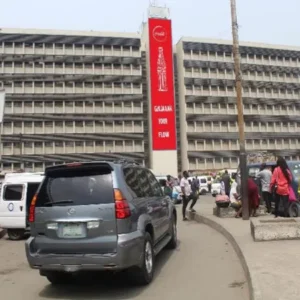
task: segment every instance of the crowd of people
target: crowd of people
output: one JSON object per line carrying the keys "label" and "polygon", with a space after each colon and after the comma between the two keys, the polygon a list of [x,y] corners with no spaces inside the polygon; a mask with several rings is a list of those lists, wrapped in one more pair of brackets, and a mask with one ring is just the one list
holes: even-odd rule
{"label": "crowd of people", "polygon": [[[289,217],[288,209],[289,207],[289,202],[296,201],[296,197],[292,187],[292,174],[288,167],[287,163],[283,157],[279,157],[276,165],[273,171],[271,166],[267,166],[264,162],[261,166],[260,170],[255,176],[259,181],[260,185],[258,186],[253,177],[249,176],[247,180],[249,213],[252,217],[257,217],[257,209],[260,203],[260,194],[259,188],[261,188],[261,194],[266,206],[268,215],[272,213],[272,202],[275,202],[274,214],[276,219],[280,213],[280,204],[283,208],[283,217]],[[232,178],[233,182],[231,182],[229,175],[225,172],[220,183],[222,184],[221,194],[227,195],[231,204],[236,210],[236,218],[242,217],[243,204],[243,200],[236,181],[236,178]]]}
{"label": "crowd of people", "polygon": [[187,221],[186,214],[187,207],[190,201],[191,203],[189,209],[191,212],[195,212],[194,207],[199,197],[200,191],[200,183],[197,177],[197,176],[192,178],[194,179],[190,180],[189,181],[189,176],[188,171],[184,171],[183,174],[178,176],[178,179],[174,178],[171,177],[173,176],[168,175],[166,180],[160,180],[165,195],[171,196],[169,197],[172,198],[173,188],[176,187],[180,187],[180,191],[182,196],[182,209],[183,221]]}
{"label": "crowd of people", "polygon": [[[283,208],[283,216],[288,217],[289,201],[295,201],[296,197],[292,187],[292,174],[288,167],[287,163],[283,157],[278,157],[275,168],[264,163],[260,166],[260,171],[256,174],[255,178],[249,175],[247,182],[249,213],[251,217],[257,217],[257,210],[259,206],[261,197],[265,204],[268,215],[272,213],[272,202],[275,202],[274,214],[276,218],[279,216],[280,210],[280,204]],[[189,180],[189,176],[188,171],[184,171],[181,176],[180,174],[177,180],[168,174],[167,179],[162,182],[164,193],[172,198],[173,188],[178,187],[182,195],[182,213],[183,221],[187,220],[186,215],[186,211],[190,202],[189,211],[195,212],[194,207],[200,195],[200,183],[197,176]],[[240,188],[237,181],[237,173],[230,176],[227,170],[220,176],[221,189],[221,195],[226,196],[231,205],[236,211],[235,217],[238,218],[242,217],[243,205]]]}

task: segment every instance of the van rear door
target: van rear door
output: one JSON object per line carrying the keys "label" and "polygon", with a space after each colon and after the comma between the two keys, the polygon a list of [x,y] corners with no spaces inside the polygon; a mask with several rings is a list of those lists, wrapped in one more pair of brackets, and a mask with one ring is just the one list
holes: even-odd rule
{"label": "van rear door", "polygon": [[67,166],[46,170],[46,176],[38,191],[35,212],[35,219],[31,226],[31,233],[35,238],[35,242],[40,254],[103,254],[116,252],[117,242],[117,229],[115,211],[113,180],[114,172],[109,164],[84,164],[73,166]]}
{"label": "van rear door", "polygon": [[25,229],[26,225],[26,199],[27,183],[4,183],[1,188],[0,214],[0,227],[7,229]]}

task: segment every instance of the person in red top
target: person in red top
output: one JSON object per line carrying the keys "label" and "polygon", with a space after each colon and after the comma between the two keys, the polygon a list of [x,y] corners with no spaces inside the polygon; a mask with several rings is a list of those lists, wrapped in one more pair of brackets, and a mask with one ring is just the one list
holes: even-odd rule
{"label": "person in red top", "polygon": [[248,180],[248,194],[249,208],[249,212],[250,216],[255,217],[257,217],[256,211],[259,206],[259,192],[258,187],[253,178],[249,177]]}
{"label": "person in red top", "polygon": [[279,214],[279,204],[282,203],[284,208],[284,217],[288,217],[289,195],[289,187],[291,183],[292,179],[292,176],[287,164],[284,158],[282,157],[278,157],[277,163],[277,167],[275,168],[273,172],[272,177],[270,184],[270,190],[274,190],[275,188],[275,218],[277,218]]}
{"label": "person in red top", "polygon": [[[259,194],[258,187],[253,179],[254,178],[249,177],[247,180],[248,197],[249,205],[249,215],[253,217],[257,217],[257,216],[256,212],[259,205]],[[238,218],[242,216],[243,205],[243,199],[242,201],[242,205],[238,211],[237,212],[235,217]]]}

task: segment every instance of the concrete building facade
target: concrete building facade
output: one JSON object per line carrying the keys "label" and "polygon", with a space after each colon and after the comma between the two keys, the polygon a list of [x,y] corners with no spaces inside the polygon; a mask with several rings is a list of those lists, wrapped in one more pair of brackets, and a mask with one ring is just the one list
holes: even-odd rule
{"label": "concrete building facade", "polygon": [[[6,95],[5,114],[2,129],[2,157],[1,168],[5,170],[24,168],[29,171],[41,171],[47,166],[63,162],[124,157],[132,158],[157,170],[175,175],[177,171],[234,168],[238,165],[238,134],[236,100],[233,59],[231,41],[182,38],[174,48],[173,76],[175,101],[173,106],[176,116],[175,148],[167,151],[153,151],[153,111],[151,105],[151,93],[149,39],[148,25],[144,24],[142,33],[115,33],[0,29],[0,90],[5,89]],[[264,150],[293,159],[299,159],[300,153],[300,48],[250,43],[241,43],[240,49],[242,60],[245,125],[248,153]]]}
{"label": "concrete building facade", "polygon": [[2,133],[2,170],[23,168],[36,171],[43,170],[45,166],[71,161],[98,159],[111,159],[120,155],[138,160],[144,164],[144,128],[142,74],[140,42],[140,35],[115,33],[31,30],[0,29],[0,89],[5,89],[6,97],[5,114]]}
{"label": "concrete building facade", "polygon": [[[239,150],[236,99],[234,66],[231,41],[182,38],[176,45],[177,66],[179,91],[181,163],[181,169],[194,170],[232,168],[237,167]],[[248,153],[254,153],[260,151],[268,151],[278,155],[282,155],[289,159],[298,160],[300,156],[300,68],[300,48],[240,42],[241,65],[243,76],[243,94],[246,138],[246,148]]]}

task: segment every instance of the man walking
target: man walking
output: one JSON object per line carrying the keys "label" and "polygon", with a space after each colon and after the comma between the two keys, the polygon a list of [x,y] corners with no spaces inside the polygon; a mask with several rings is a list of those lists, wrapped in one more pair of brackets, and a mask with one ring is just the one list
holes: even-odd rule
{"label": "man walking", "polygon": [[261,166],[260,171],[256,176],[259,180],[260,179],[262,191],[263,200],[265,201],[266,209],[267,207],[267,212],[270,213],[272,212],[271,204],[272,196],[270,192],[270,184],[272,176],[272,172],[268,169],[265,163],[264,162]]}
{"label": "man walking", "polygon": [[190,205],[190,210],[191,212],[195,212],[195,210],[193,208],[197,201],[197,198],[194,196],[193,195],[191,186],[188,180],[188,173],[189,172],[185,171],[183,172],[183,176],[180,183],[181,190],[183,195],[182,198],[183,198],[182,202],[182,209],[183,221],[185,221],[187,220],[186,215],[186,209],[190,200],[193,200],[191,206]]}
{"label": "man walking", "polygon": [[222,181],[224,182],[225,189],[225,193],[229,198],[230,194],[231,184],[231,179],[229,175],[227,170],[225,170],[225,172],[222,177]]}

